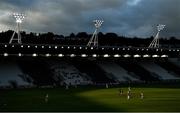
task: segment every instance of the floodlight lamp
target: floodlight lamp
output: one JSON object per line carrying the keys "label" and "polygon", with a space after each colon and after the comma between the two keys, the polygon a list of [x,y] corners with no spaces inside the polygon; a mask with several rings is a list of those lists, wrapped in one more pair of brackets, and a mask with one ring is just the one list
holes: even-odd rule
{"label": "floodlight lamp", "polygon": [[65,55],[61,54],[58,54],[58,57],[63,57]]}
{"label": "floodlight lamp", "polygon": [[154,55],[151,57],[155,58],[159,57],[159,55]]}
{"label": "floodlight lamp", "polygon": [[96,24],[95,25],[96,28],[102,27],[101,26],[104,21],[102,20],[96,20],[92,21]]}
{"label": "floodlight lamp", "polygon": [[35,53],[31,55],[34,57],[36,57],[38,55]]}
{"label": "floodlight lamp", "polygon": [[169,57],[167,56],[169,55],[163,55],[160,57],[165,58]]}
{"label": "floodlight lamp", "polygon": [[134,58],[137,58],[141,57],[141,56],[137,54],[138,55],[134,55]]}
{"label": "floodlight lamp", "polygon": [[157,29],[159,32],[164,29],[166,25],[159,24],[157,27]]}
{"label": "floodlight lamp", "polygon": [[71,54],[70,57],[75,57],[76,55],[75,54]]}
{"label": "floodlight lamp", "polygon": [[97,57],[97,55],[95,54],[91,55],[94,57]]}
{"label": "floodlight lamp", "polygon": [[7,57],[8,55],[8,53],[4,53],[4,56]]}
{"label": "floodlight lamp", "polygon": [[17,55],[20,57],[23,55],[20,53]]}
{"label": "floodlight lamp", "polygon": [[126,58],[131,57],[129,56],[131,55],[127,54],[123,56]]}
{"label": "floodlight lamp", "polygon": [[87,57],[87,55],[86,54],[82,54],[81,57]]}
{"label": "floodlight lamp", "polygon": [[15,13],[13,15],[16,20],[16,23],[22,23],[22,21],[23,21],[25,17],[24,14],[16,13]]}
{"label": "floodlight lamp", "polygon": [[103,56],[106,58],[111,56],[107,54],[106,54]]}
{"label": "floodlight lamp", "polygon": [[145,58],[149,57],[151,56],[147,54],[142,56]]}
{"label": "floodlight lamp", "polygon": [[117,58],[121,56],[119,54],[115,54],[114,57]]}

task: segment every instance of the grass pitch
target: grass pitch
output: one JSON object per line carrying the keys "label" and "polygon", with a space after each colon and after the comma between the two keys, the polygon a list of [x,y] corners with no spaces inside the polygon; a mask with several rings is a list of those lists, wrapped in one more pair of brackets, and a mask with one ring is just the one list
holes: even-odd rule
{"label": "grass pitch", "polygon": [[[172,111],[179,112],[180,110],[180,88],[131,88],[132,95],[130,99],[131,100],[127,100],[127,93],[128,87],[122,88],[124,93],[123,95],[119,95],[119,88],[111,88],[107,89],[103,88],[71,88],[67,90],[61,88],[49,89],[24,89],[4,90],[0,90],[0,111],[70,111],[68,112],[75,111],[79,111],[77,112],[84,111],[90,112],[95,111],[103,111],[101,112],[110,111],[127,111],[127,112],[131,111],[136,112],[145,111],[154,112],[152,111],[165,112],[174,112]],[[48,102],[45,102],[45,97],[47,93],[49,95]],[[144,94],[144,99],[140,99],[140,94],[142,91]]]}

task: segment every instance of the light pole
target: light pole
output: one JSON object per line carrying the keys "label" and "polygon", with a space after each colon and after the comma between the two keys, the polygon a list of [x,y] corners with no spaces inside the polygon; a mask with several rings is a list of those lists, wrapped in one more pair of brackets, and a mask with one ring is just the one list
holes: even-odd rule
{"label": "light pole", "polygon": [[157,27],[158,32],[155,37],[153,41],[150,43],[149,48],[159,48],[159,37],[160,31],[162,31],[165,27],[165,25],[159,24]]}
{"label": "light pole", "polygon": [[[21,30],[21,26],[20,26],[22,22],[25,18],[24,14],[18,13],[13,13],[13,15],[16,21],[17,25],[15,30],[9,42],[10,45],[13,41],[17,41],[18,45],[19,44],[23,43],[21,41],[21,36],[20,32]],[[16,38],[15,39],[15,35],[17,32],[18,37]]]}
{"label": "light pole", "polygon": [[91,47],[90,46],[98,47],[98,31],[99,29],[102,25],[104,21],[102,20],[95,20],[93,21],[95,26],[95,30],[92,36],[87,45],[87,46]]}

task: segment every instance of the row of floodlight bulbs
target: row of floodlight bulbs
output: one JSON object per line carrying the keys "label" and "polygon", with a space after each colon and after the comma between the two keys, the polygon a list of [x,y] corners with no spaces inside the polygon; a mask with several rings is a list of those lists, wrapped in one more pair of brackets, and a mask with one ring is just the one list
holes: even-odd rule
{"label": "row of floodlight bulbs", "polygon": [[18,17],[22,18],[20,17],[25,18],[25,15],[21,13],[13,13],[13,16],[18,18]]}
{"label": "row of floodlight bulbs", "polygon": [[[83,47],[73,47],[67,46],[67,49],[72,49],[70,48],[77,49],[83,49]],[[58,46],[53,46],[55,47],[49,46],[48,47],[49,49],[54,48],[54,49],[58,49]],[[139,48],[135,50],[140,51],[140,50],[144,51],[144,50],[148,51],[150,49],[142,49],[144,48],[141,49]],[[178,48],[177,50],[173,49],[174,50],[169,49],[169,51],[175,51],[179,52],[180,51]],[[122,50],[128,50],[129,52],[130,48],[122,48]],[[120,48],[112,48],[112,50],[116,50],[114,49],[120,50]],[[156,51],[162,51],[162,49],[156,49]],[[61,46],[61,49],[64,49],[65,47],[66,46]],[[30,44],[29,46],[28,44],[27,48],[31,48]],[[5,48],[9,47],[7,46],[9,45],[4,45]],[[10,47],[14,48],[16,46],[13,45]],[[19,46],[22,48],[24,48],[24,45]],[[96,48],[92,47],[90,49],[92,50]],[[45,48],[45,46],[41,46],[41,48]],[[37,44],[36,46],[33,47],[38,48]],[[101,48],[103,50],[106,48]],[[85,49],[88,49],[86,46]]]}
{"label": "row of floodlight bulbs", "polygon": [[102,25],[104,21],[102,20],[95,20],[93,21],[94,23],[96,28],[102,27],[100,26]]}
{"label": "row of floodlight bulbs", "polygon": [[15,18],[17,23],[23,23],[21,22],[25,19],[25,15],[21,13],[13,13],[14,18]]}
{"label": "row of floodlight bulbs", "polygon": [[[162,58],[166,58],[169,56],[167,55],[152,55],[152,56],[147,54],[145,55],[137,55],[139,54],[133,55],[128,55],[130,54],[122,55],[116,54],[112,56],[108,54],[101,55],[104,57],[104,58],[113,57],[117,58],[121,57],[128,58],[132,56],[132,57],[137,58],[143,57],[144,58],[152,57],[155,58],[161,57]],[[71,57],[75,57],[80,55],[71,54],[69,55],[59,54],[56,56],[61,57],[68,56]],[[100,56],[100,55],[94,54],[91,56],[95,58]],[[29,56],[36,57],[39,55],[35,53]],[[79,56],[84,57],[88,57],[88,55],[86,54],[82,54]],[[46,58],[47,57],[53,56],[52,55],[48,53],[49,54],[45,54]],[[4,53],[5,58],[6,57],[10,55],[8,53]],[[19,57],[23,56],[23,54],[19,53],[18,55]],[[41,54],[40,56],[42,56]]]}

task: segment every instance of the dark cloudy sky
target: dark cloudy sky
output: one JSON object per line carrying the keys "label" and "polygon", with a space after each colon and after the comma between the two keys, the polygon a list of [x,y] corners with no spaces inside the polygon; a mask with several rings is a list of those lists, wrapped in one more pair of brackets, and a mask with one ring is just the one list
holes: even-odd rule
{"label": "dark cloudy sky", "polygon": [[24,22],[22,26],[23,26],[23,30],[30,32],[49,32],[47,31],[53,32],[59,34],[67,35],[73,32],[75,33],[84,31],[85,32],[91,33],[94,31],[94,27],[92,23],[92,19],[103,19],[105,22],[100,30],[104,33],[109,32],[114,32],[120,35],[133,36],[148,37],[152,35],[155,35],[156,31],[156,24],[166,24],[166,29],[160,34],[163,36],[175,36],[180,37],[180,0],[0,0],[0,31],[4,31],[8,29],[14,29],[15,24],[13,20],[12,13],[15,12],[21,12],[25,13],[27,17]]}

